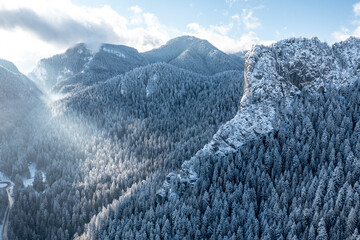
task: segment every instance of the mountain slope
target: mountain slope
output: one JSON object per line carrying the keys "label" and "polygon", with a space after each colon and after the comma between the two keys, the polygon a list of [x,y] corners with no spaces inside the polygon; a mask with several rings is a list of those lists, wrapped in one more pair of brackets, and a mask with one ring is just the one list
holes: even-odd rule
{"label": "mountain slope", "polygon": [[[311,39],[301,38],[297,39],[293,38],[274,43],[271,47],[257,46],[247,53],[245,73],[245,88],[239,110],[234,118],[222,126],[214,136],[212,141],[203,148],[197,155],[227,154],[238,149],[243,143],[260,135],[270,132],[283,117],[279,112],[279,103],[283,102],[289,105],[293,97],[302,92],[311,93],[320,93],[329,88],[339,88],[349,86],[355,82],[360,72],[358,55],[360,39],[350,38],[346,41],[335,44],[331,47],[315,38]],[[190,162],[185,161],[181,179],[194,178],[193,165],[192,160],[197,161],[196,155]]]}
{"label": "mountain slope", "polygon": [[[156,191],[162,184],[167,173],[180,167],[183,160],[192,156],[210,139],[221,124],[227,121],[236,113],[243,89],[243,71],[229,71],[209,76],[200,75],[165,63],[156,63],[135,69],[67,95],[53,104],[52,113],[54,120],[50,121],[51,129],[38,135],[29,143],[23,155],[31,157],[46,174],[46,191],[37,193],[33,188],[20,188],[12,213],[10,235],[14,239],[27,239],[31,238],[54,239],[62,234],[70,239],[82,234],[85,225],[104,207],[121,196],[125,196],[129,190],[139,188],[146,183],[154,184],[153,190]],[[13,159],[17,148],[13,151],[4,151],[0,157],[10,163]],[[39,224],[31,220],[38,215],[40,223],[48,223],[46,229],[36,228]],[[14,140],[10,145],[15,147],[17,142]]]}
{"label": "mountain slope", "polygon": [[41,93],[33,82],[27,78],[27,77],[20,73],[14,64],[6,60],[0,59],[0,123],[1,129],[11,126],[19,120],[24,117],[28,110],[32,108],[35,104],[39,102],[39,98],[41,95]]}
{"label": "mountain slope", "polygon": [[84,43],[80,43],[71,48],[68,49],[65,53],[56,55],[52,57],[45,59],[41,59],[34,70],[28,76],[41,87],[45,89],[51,89],[59,81],[75,75],[85,70],[86,66],[92,58],[93,56],[92,52],[88,49]]}
{"label": "mountain slope", "polygon": [[[102,237],[116,237],[126,239],[136,236],[171,239],[359,239],[360,226],[358,222],[360,189],[359,176],[360,139],[359,108],[360,85],[358,80],[360,40],[354,38],[335,44],[331,47],[315,38],[311,39],[285,39],[269,47],[256,46],[247,54],[245,74],[246,83],[244,95],[238,112],[234,118],[222,126],[214,136],[213,140],[188,161],[184,162],[181,172],[173,172],[168,175],[165,182],[154,198],[153,185],[143,185],[141,190],[144,195],[133,190],[131,196],[124,196],[110,205],[88,224],[86,232],[80,239],[86,239],[97,236]],[[155,228],[137,228],[137,218]],[[146,201],[142,201],[141,196],[146,196]]]}
{"label": "mountain slope", "polygon": [[243,70],[243,61],[237,61],[228,55],[222,52],[209,43],[208,41],[189,36],[183,36],[171,40],[159,48],[141,54],[151,63],[158,62],[163,62],[198,73],[208,75],[230,70]]}

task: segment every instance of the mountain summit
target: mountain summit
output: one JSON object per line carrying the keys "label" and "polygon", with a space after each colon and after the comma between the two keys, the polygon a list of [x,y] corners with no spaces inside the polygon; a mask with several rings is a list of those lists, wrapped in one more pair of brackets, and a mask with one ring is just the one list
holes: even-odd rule
{"label": "mountain summit", "polygon": [[80,88],[84,86],[88,86],[100,81],[103,81],[118,74],[124,73],[147,63],[145,59],[140,55],[136,49],[127,46],[107,44],[101,44],[99,48],[95,52],[89,48],[86,44],[80,43],[69,49],[65,53],[56,55],[50,58],[40,60],[37,66],[29,76],[33,80],[46,89],[52,89],[56,91],[65,92]]}
{"label": "mountain summit", "polygon": [[236,60],[224,53],[215,47],[206,40],[199,39],[191,36],[182,36],[177,38],[170,40],[164,45],[159,48],[141,54],[151,63],[158,62],[165,62],[178,67],[202,74],[209,75],[230,70],[243,70],[243,63],[235,61]]}

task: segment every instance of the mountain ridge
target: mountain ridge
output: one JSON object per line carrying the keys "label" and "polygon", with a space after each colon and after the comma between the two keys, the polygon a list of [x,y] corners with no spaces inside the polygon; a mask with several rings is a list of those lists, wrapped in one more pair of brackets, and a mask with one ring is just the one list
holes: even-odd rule
{"label": "mountain ridge", "polygon": [[208,41],[188,36],[184,36],[170,40],[164,45],[159,48],[146,52],[140,53],[134,48],[122,45],[107,44],[103,42],[95,52],[86,43],[80,43],[66,50],[65,53],[59,54],[49,58],[40,60],[37,66],[29,75],[32,80],[38,83],[41,87],[50,91],[64,93],[75,91],[100,81],[104,81],[119,74],[122,74],[135,68],[155,63],[162,62],[197,73],[210,76],[221,72],[234,70],[239,71],[243,71],[243,64],[241,56],[231,56],[222,52],[209,43]]}
{"label": "mountain ridge", "polygon": [[[199,73],[207,75],[212,75],[219,72],[229,70],[240,70],[244,67],[241,63],[237,63],[235,59],[219,50],[206,40],[201,39],[191,36],[182,36],[170,40],[164,45],[158,48],[142,53],[145,58],[147,58],[150,63],[159,62],[164,62]],[[220,67],[216,65],[215,60],[216,60],[218,65],[221,61]]]}

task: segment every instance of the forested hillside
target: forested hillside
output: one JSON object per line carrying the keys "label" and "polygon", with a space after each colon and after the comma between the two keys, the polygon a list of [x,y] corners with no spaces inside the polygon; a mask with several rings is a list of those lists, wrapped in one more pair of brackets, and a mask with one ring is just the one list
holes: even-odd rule
{"label": "forested hillside", "polygon": [[173,182],[171,187],[178,197],[170,200],[157,199],[150,186],[143,186],[139,193],[122,197],[110,205],[91,221],[81,239],[249,239],[359,239],[359,221],[360,167],[359,160],[360,154],[359,131],[360,84],[357,80],[351,87],[338,90],[331,90],[324,94],[309,95],[305,93],[295,98],[289,107],[283,102],[279,106],[285,118],[277,123],[278,127],[269,133],[244,143],[238,150],[226,155],[207,155],[200,158],[195,168],[200,178],[194,186],[186,189],[182,183]]}
{"label": "forested hillside", "polygon": [[[0,124],[6,109],[21,114],[5,117],[14,123],[9,127],[0,129],[0,178],[8,177],[14,186],[12,193],[14,204],[10,211],[8,239],[158,239],[312,239],[317,240],[360,239],[360,217],[360,90],[359,69],[360,40],[354,37],[330,46],[316,38],[291,38],[266,46],[257,45],[247,52],[243,63],[243,53],[225,54],[205,40],[184,36],[169,41],[162,47],[141,54],[134,48],[119,45],[101,44],[95,48],[85,44],[78,44],[64,53],[41,61],[30,75],[43,91],[42,92],[10,62],[0,59]],[[1,202],[6,202],[6,196],[1,194]],[[0,206],[0,216],[6,210]]]}
{"label": "forested hillside", "polygon": [[[9,236],[13,239],[68,239],[82,234],[86,224],[100,211],[114,200],[146,185],[150,185],[154,192],[161,187],[166,175],[171,171],[179,168],[183,161],[195,154],[212,136],[221,124],[229,120],[236,113],[243,90],[243,73],[238,71],[223,72],[210,77],[201,75],[177,68],[167,64],[153,64],[127,72],[73,94],[52,104],[51,112],[43,110],[35,114],[43,119],[39,122],[35,117],[23,124],[3,138],[2,145],[5,150],[0,153],[6,168],[5,173],[15,179],[14,206],[11,210]],[[39,170],[45,172],[46,179],[37,178],[31,187],[22,187],[21,176],[28,174],[26,165],[30,161],[35,163]],[[20,144],[16,139],[24,139]]]}
{"label": "forested hillside", "polygon": [[[144,196],[134,194],[119,199],[92,219],[81,239],[117,239],[149,238],[154,239],[354,239],[358,238],[359,227],[358,222],[359,212],[357,200],[359,196],[358,169],[358,114],[359,84],[357,80],[357,39],[352,38],[331,47],[315,39],[290,39],[279,42],[270,47],[257,46],[247,54],[245,74],[246,87],[239,111],[233,119],[221,127],[214,136],[213,140],[188,161],[183,164],[181,170],[169,174],[162,188],[155,192],[151,192],[151,186],[145,186],[140,190],[151,196],[152,201],[141,202]],[[345,65],[342,59],[347,59]]]}

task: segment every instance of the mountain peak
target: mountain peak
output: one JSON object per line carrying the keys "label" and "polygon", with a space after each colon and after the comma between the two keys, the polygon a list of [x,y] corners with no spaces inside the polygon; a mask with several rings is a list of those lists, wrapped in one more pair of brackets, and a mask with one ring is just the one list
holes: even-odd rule
{"label": "mountain peak", "polygon": [[168,41],[167,42],[164,46],[168,45],[183,45],[183,47],[187,48],[192,45],[195,44],[205,44],[212,48],[216,48],[212,45],[206,40],[195,37],[193,36],[185,35],[183,36],[177,37]]}
{"label": "mountain peak", "polygon": [[239,58],[235,58],[224,53],[215,47],[206,40],[204,40],[191,36],[181,36],[168,41],[165,45],[147,52],[141,53],[150,63],[159,62],[165,62],[175,66],[205,75],[212,75],[220,72],[232,70],[243,70],[243,62]]}

